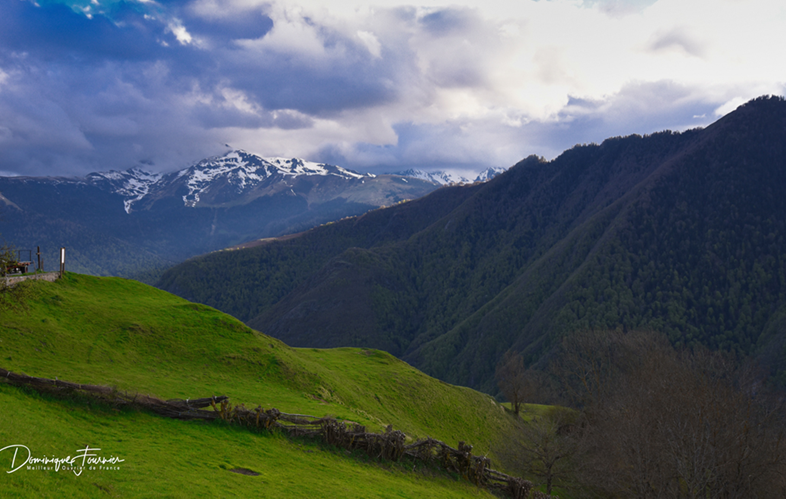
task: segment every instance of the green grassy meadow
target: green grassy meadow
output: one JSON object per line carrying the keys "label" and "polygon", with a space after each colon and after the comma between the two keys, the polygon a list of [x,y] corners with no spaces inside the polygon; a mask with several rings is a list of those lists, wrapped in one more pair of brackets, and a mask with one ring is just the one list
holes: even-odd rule
{"label": "green grassy meadow", "polygon": [[[375,432],[389,424],[413,437],[431,436],[454,446],[461,439],[473,444],[477,454],[488,453],[490,443],[515,425],[512,417],[488,395],[433,379],[383,351],[348,348],[324,350],[291,348],[207,306],[195,304],[143,284],[119,278],[102,278],[70,273],[55,283],[29,282],[0,294],[0,366],[12,371],[82,383],[109,385],[123,391],[152,395],[165,399],[228,395],[232,403],[316,416],[330,415],[366,425]],[[0,496],[11,490],[14,496],[43,497],[187,497],[203,492],[215,497],[247,495],[266,497],[489,497],[486,492],[437,470],[379,463],[363,455],[353,455],[307,440],[292,440],[274,433],[257,433],[216,423],[174,421],[130,409],[120,409],[78,397],[63,399],[0,383],[0,445],[25,444],[34,456],[65,457],[88,445],[125,459],[118,470],[85,470],[80,477],[69,471],[20,470],[9,474],[12,451],[0,452]],[[231,472],[235,468],[251,469],[260,475],[249,476]]]}

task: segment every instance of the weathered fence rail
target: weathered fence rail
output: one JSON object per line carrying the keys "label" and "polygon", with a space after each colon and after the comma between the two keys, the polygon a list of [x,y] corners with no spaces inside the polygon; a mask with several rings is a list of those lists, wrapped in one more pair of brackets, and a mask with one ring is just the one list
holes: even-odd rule
{"label": "weathered fence rail", "polygon": [[264,410],[259,406],[251,410],[242,405],[232,405],[226,395],[195,399],[183,399],[162,400],[151,396],[122,392],[108,386],[79,384],[57,379],[39,378],[12,372],[0,368],[0,378],[11,384],[30,387],[38,391],[82,392],[113,403],[145,409],[166,417],[184,420],[222,420],[228,423],[259,429],[279,429],[291,435],[321,438],[325,443],[350,450],[360,450],[377,459],[397,461],[405,457],[436,465],[455,473],[478,486],[505,492],[514,499],[548,499],[548,495],[533,489],[532,482],[491,469],[488,457],[472,455],[473,447],[462,441],[458,442],[458,448],[454,448],[439,440],[427,438],[406,445],[407,435],[388,426],[384,433],[368,432],[365,427],[356,423],[339,421],[334,418],[284,413],[274,408]]}

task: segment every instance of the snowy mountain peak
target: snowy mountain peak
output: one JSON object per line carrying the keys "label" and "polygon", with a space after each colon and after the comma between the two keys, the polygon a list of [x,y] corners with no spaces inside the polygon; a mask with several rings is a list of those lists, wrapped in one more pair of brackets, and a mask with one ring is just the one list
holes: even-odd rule
{"label": "snowy mountain peak", "polygon": [[263,160],[267,161],[276,166],[282,174],[289,175],[333,175],[351,178],[361,178],[371,176],[370,174],[362,174],[337,166],[320,163],[308,162],[298,158],[287,159],[285,158],[268,158]]}
{"label": "snowy mountain peak", "polygon": [[396,175],[415,178],[441,185],[461,184],[465,184],[473,182],[484,182],[506,171],[506,168],[498,167],[489,167],[478,174],[474,180],[470,180],[464,176],[449,172],[443,171],[439,171],[427,172],[422,170],[410,169],[400,172],[392,173],[392,175]]}
{"label": "snowy mountain peak", "polygon": [[153,173],[147,172],[135,167],[123,172],[113,171],[92,173],[87,175],[86,181],[94,185],[99,185],[104,184],[112,192],[119,194],[124,197],[124,206],[126,213],[130,213],[133,203],[143,198],[149,191],[152,185],[158,182],[163,176],[159,173]]}
{"label": "snowy mountain peak", "polygon": [[222,155],[204,159],[187,168],[167,174],[151,173],[135,167],[125,171],[112,171],[93,173],[81,180],[122,196],[126,213],[130,213],[139,202],[146,198],[144,205],[177,192],[186,207],[196,207],[199,203],[211,205],[233,202],[239,198],[248,195],[253,197],[255,191],[278,192],[282,186],[291,191],[291,179],[303,176],[326,176],[348,180],[374,178],[374,174],[363,174],[334,165],[307,161],[299,158],[263,157],[240,149],[230,151]]}
{"label": "snowy mountain peak", "polygon": [[407,177],[411,177],[431,182],[437,184],[442,185],[461,184],[471,182],[466,177],[443,171],[426,172],[421,170],[409,169],[401,172],[393,173],[393,175],[398,175]]}
{"label": "snowy mountain peak", "polygon": [[182,197],[186,206],[194,207],[200,200],[200,196],[210,187],[221,181],[232,186],[238,194],[256,186],[262,182],[276,175],[288,177],[319,175],[326,176],[331,175],[349,179],[362,178],[368,176],[336,166],[322,163],[309,162],[299,158],[266,158],[241,150],[233,150],[221,156],[206,159],[187,169],[178,172],[177,178],[185,177],[188,193]]}
{"label": "snowy mountain peak", "polygon": [[481,171],[476,178],[474,182],[484,182],[506,171],[506,168],[500,167],[490,167],[485,170]]}

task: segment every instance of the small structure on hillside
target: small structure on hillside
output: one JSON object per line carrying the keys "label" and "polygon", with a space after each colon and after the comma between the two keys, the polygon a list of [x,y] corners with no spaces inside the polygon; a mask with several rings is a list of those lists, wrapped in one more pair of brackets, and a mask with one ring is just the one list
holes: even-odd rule
{"label": "small structure on hillside", "polygon": [[37,260],[37,267],[32,260],[32,250],[13,250],[9,249],[4,252],[5,259],[0,260],[0,288],[7,286],[12,286],[25,280],[44,280],[52,282],[59,278],[63,277],[65,270],[65,248],[60,248],[60,271],[50,272],[44,272],[44,261],[41,255],[40,247],[38,247],[36,252]]}
{"label": "small structure on hillside", "polygon": [[[22,274],[28,273],[29,267],[33,264],[32,259],[32,250],[17,250],[16,255],[16,259],[11,261],[7,262],[5,272],[7,275]],[[22,259],[24,252],[27,252],[27,260]]]}

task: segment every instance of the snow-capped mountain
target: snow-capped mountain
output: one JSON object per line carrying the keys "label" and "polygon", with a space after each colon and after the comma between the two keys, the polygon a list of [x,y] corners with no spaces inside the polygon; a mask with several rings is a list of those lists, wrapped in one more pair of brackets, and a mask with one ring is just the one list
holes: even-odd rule
{"label": "snow-capped mountain", "polygon": [[466,177],[452,173],[443,171],[438,171],[428,172],[421,170],[411,169],[391,174],[395,175],[420,179],[440,185],[463,184],[474,182],[484,182],[505,171],[505,168],[497,167],[491,167],[480,172],[473,181]]}
{"label": "snow-capped mountain", "polygon": [[120,195],[124,197],[124,206],[126,213],[130,213],[131,207],[134,202],[138,201],[148,194],[150,188],[163,177],[160,173],[149,173],[137,168],[133,168],[126,171],[120,172],[112,170],[108,172],[94,173],[88,174],[86,178],[87,182],[98,187]]}
{"label": "snow-capped mountain", "polygon": [[[203,160],[179,171],[163,174],[136,169],[92,173],[84,177],[0,177],[0,234],[19,248],[69,248],[70,269],[80,272],[128,276],[140,271],[165,266],[195,255],[259,239],[306,230],[313,226],[364,213],[372,209],[423,196],[437,188],[433,182],[385,175],[362,174],[337,166],[297,159],[267,158],[236,149],[221,156]],[[55,261],[55,256],[47,255],[46,262]]]}
{"label": "snow-capped mountain", "polygon": [[349,180],[375,178],[373,174],[363,174],[334,165],[306,161],[298,158],[266,158],[241,150],[234,150],[223,155],[205,159],[190,167],[165,175],[145,172],[137,168],[122,172],[112,171],[87,175],[87,180],[94,185],[105,188],[124,197],[125,211],[129,212],[149,195],[155,199],[178,192],[185,206],[194,207],[200,204],[225,203],[261,187],[271,188],[275,184],[292,189],[285,181],[298,177],[309,176],[336,177]]}
{"label": "snow-capped mountain", "polygon": [[465,177],[442,171],[426,172],[421,170],[411,169],[390,174],[393,175],[415,178],[427,181],[435,184],[442,185],[469,183],[471,181]]}
{"label": "snow-capped mountain", "polygon": [[[151,173],[135,168],[123,172],[114,171],[91,173],[84,179],[87,183],[122,196],[126,213],[140,209],[145,209],[158,200],[174,196],[179,197],[185,207],[216,206],[246,201],[263,195],[270,195],[287,191],[294,195],[306,195],[312,190],[311,185],[318,179],[342,179],[352,181],[375,178],[374,174],[363,174],[338,166],[307,161],[297,158],[266,158],[241,150],[233,150],[223,155],[205,159],[187,168],[167,174]],[[421,180],[437,185],[465,184],[473,181],[466,177],[445,171],[426,172],[421,170],[410,169],[393,175]],[[485,181],[502,172],[505,168],[489,168],[479,173],[474,181]],[[309,186],[300,185],[300,190],[295,189],[294,182],[312,176]]]}
{"label": "snow-capped mountain", "polygon": [[266,158],[240,150],[234,150],[224,155],[206,159],[188,168],[161,178],[164,184],[183,184],[188,191],[181,196],[185,206],[194,207],[202,201],[223,202],[230,198],[240,196],[250,191],[265,187],[270,188],[277,182],[294,192],[287,182],[299,177],[319,176],[324,177],[335,177],[351,180],[375,177],[370,174],[361,174],[338,166],[306,161],[298,158],[289,159],[283,158]]}
{"label": "snow-capped mountain", "polygon": [[475,182],[484,182],[500,174],[505,172],[507,169],[503,167],[490,167],[485,170],[481,171],[475,179]]}

